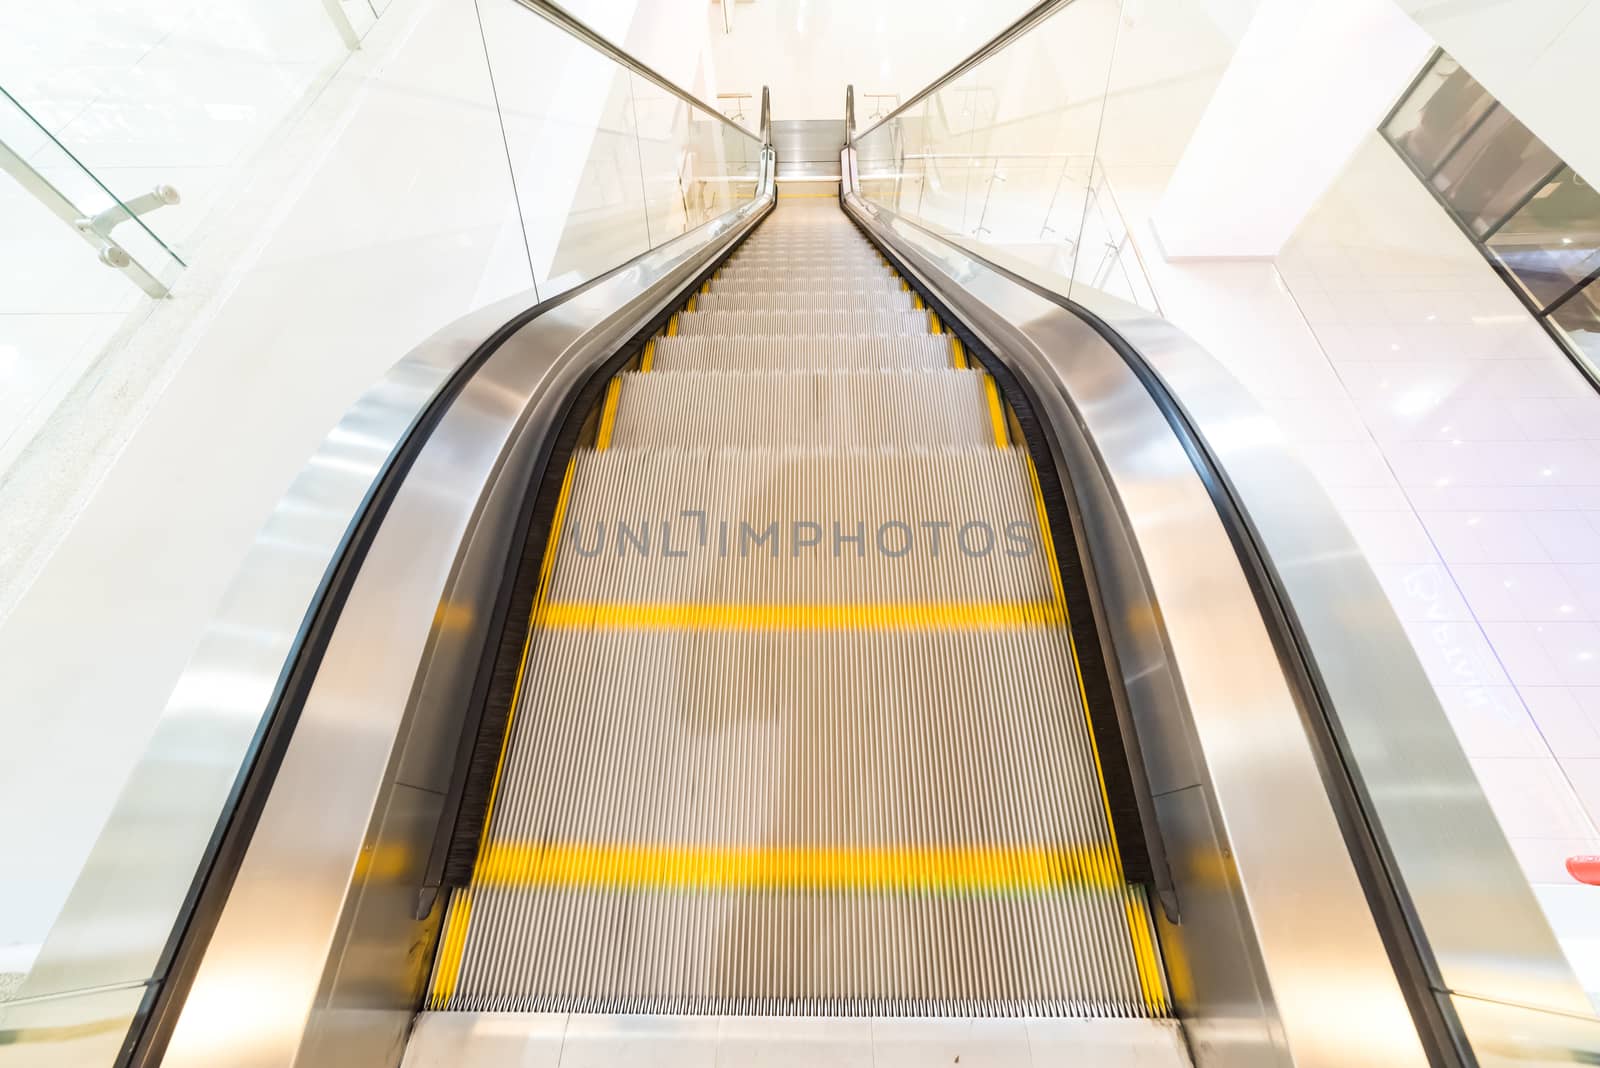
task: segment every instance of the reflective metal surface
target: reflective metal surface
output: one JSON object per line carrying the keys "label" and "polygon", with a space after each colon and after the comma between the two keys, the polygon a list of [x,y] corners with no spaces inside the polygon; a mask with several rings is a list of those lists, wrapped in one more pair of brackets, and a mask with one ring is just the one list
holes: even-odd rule
{"label": "reflective metal surface", "polygon": [[[573,392],[616,346],[650,319],[723,248],[757,220],[773,201],[767,191],[760,200],[655,250],[538,317],[509,338],[471,379],[428,438],[365,557],[330,641],[249,847],[176,1026],[164,1063],[174,1065],[398,1062],[400,1041],[421,991],[432,928],[411,915],[445,773],[435,761],[449,758],[423,739],[439,737],[438,717],[459,714],[463,694],[453,670],[477,656],[464,653],[481,626],[470,607],[487,603],[471,586],[499,579],[485,561],[504,562],[514,511]],[[474,348],[498,324],[479,316],[470,328]]]}
{"label": "reflective metal surface", "polygon": [[[1081,319],[962,250],[850,194],[846,208],[905,262],[1017,375],[1056,434],[1090,555],[1109,640],[1152,785],[1159,826],[1171,863],[1182,923],[1162,925],[1163,947],[1197,1064],[1420,1065],[1428,1062],[1355,870],[1288,675],[1250,580],[1199,470],[1146,387],[1105,339]],[[1247,422],[1233,427],[1240,434],[1260,430]]]}

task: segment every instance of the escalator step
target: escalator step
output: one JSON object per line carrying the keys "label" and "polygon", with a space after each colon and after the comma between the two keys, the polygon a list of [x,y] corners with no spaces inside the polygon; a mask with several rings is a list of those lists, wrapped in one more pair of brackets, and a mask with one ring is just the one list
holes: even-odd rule
{"label": "escalator step", "polygon": [[781,272],[763,268],[742,269],[720,274],[709,283],[710,294],[727,295],[750,293],[768,294],[785,287],[803,291],[824,290],[834,292],[866,292],[899,293],[904,291],[903,283],[886,268],[879,267],[874,269],[830,272]]}
{"label": "escalator step", "polygon": [[499,804],[471,895],[471,916],[447,1004],[464,1010],[1147,1016],[1142,960],[1129,937],[1134,894],[1120,880],[1097,786],[1074,770],[1094,761],[1064,634],[1054,627],[1007,630],[937,629],[879,632],[553,632],[540,636],[528,663],[529,692],[518,710],[504,775],[520,786]]}
{"label": "escalator step", "polygon": [[656,624],[696,625],[696,606],[727,604],[837,605],[921,603],[977,619],[1017,623],[1060,618],[1055,582],[1039,537],[1037,507],[1025,453],[991,446],[965,449],[824,451],[793,449],[615,449],[577,454],[548,589],[550,605],[609,606],[619,603],[654,605]]}
{"label": "escalator step", "polygon": [[834,312],[843,311],[914,311],[913,293],[878,289],[856,292],[841,288],[827,289],[806,288],[764,293],[748,292],[732,293],[716,290],[696,298],[696,312],[733,311],[765,311],[810,310]]}
{"label": "escalator step", "polygon": [[708,369],[758,372],[783,369],[891,369],[910,368],[943,369],[950,368],[952,355],[949,337],[924,333],[895,337],[852,335],[812,335],[800,338],[748,335],[701,335],[658,338],[654,342],[654,370]]}
{"label": "escalator step", "polygon": [[682,314],[678,319],[678,334],[683,335],[701,335],[762,334],[795,336],[846,334],[912,335],[931,332],[931,319],[927,312],[919,311],[840,310],[823,312],[807,311],[699,311]]}
{"label": "escalator step", "polygon": [[746,447],[773,448],[809,446],[814,448],[982,446],[994,444],[994,429],[983,372],[857,370],[832,372],[800,371],[684,371],[623,374],[610,448]]}

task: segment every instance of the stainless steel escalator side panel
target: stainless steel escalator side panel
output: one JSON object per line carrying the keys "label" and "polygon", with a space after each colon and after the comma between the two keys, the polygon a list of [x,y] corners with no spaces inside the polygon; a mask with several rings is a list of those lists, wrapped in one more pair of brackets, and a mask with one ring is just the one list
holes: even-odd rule
{"label": "stainless steel escalator side panel", "polygon": [[[1569,1050],[1600,1061],[1600,1024],[1586,1030],[1555,1022],[1569,1015],[1593,1019],[1593,1007],[1571,969],[1475,775],[1408,636],[1350,531],[1321,487],[1290,450],[1280,431],[1239,384],[1182,332],[1149,312],[1093,290],[1077,289],[1073,298],[1123,337],[1141,355],[1204,438],[1204,445],[1260,548],[1348,753],[1380,834],[1387,864],[1402,886],[1405,902],[1437,970],[1433,984],[1452,1005],[1472,1004],[1475,1011],[1455,1014],[1475,1052],[1483,1040],[1501,1049],[1504,1037],[1495,1030],[1506,1014],[1474,1007],[1486,1003],[1517,1012],[1523,1034],[1534,1047],[1558,1048],[1578,1034],[1591,1044]],[[1552,1028],[1547,1040],[1536,1038],[1532,1029],[1543,1022]]]}
{"label": "stainless steel escalator side panel", "polygon": [[[758,200],[644,255],[534,319],[506,340],[464,386],[423,445],[374,538],[346,599],[251,840],[172,1034],[163,1063],[177,1065],[398,1064],[426,974],[437,913],[421,922],[412,917],[452,751],[424,741],[447,734],[477,655],[520,502],[575,389],[625,340],[663,310],[717,255],[756,224],[774,202],[769,190]],[[469,352],[506,319],[451,332]],[[308,470],[329,462],[319,453]]]}
{"label": "stainless steel escalator side panel", "polygon": [[1194,462],[1150,394],[1115,350],[1089,324],[954,245],[850,193],[845,208],[1011,366],[1058,437],[1059,461],[1073,476],[1067,495],[1094,565],[1105,630],[1155,796],[1156,822],[1171,864],[1181,923],[1161,925],[1162,944],[1175,997],[1197,1065],[1374,1066],[1425,1065],[1428,1061],[1343,838],[1290,682],[1249,578]]}

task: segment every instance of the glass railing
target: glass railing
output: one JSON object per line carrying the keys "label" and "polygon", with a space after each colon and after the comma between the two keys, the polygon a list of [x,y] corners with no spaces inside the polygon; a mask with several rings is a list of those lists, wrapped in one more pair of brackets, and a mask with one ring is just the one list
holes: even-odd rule
{"label": "glass railing", "polygon": [[551,21],[535,17],[517,0],[478,0],[491,71],[495,82],[508,154],[522,212],[526,249],[539,297],[545,300],[754,198],[759,175],[761,144],[753,134],[654,76],[621,65],[604,50],[614,48],[598,36],[581,42]]}
{"label": "glass railing", "polygon": [[1105,18],[1105,5],[1071,4],[1037,21],[951,78],[876,122],[869,112],[855,141],[861,194],[945,236],[982,244],[991,256],[1021,264],[1057,280],[1064,293],[1076,282],[1159,312],[1143,266],[1095,153],[1100,101],[1109,63],[1114,24]]}
{"label": "glass railing", "polygon": [[167,205],[176,195],[168,186],[153,187],[123,202],[9,93],[0,86],[0,476],[46,420],[60,398],[126,321],[148,312],[150,297],[164,297],[185,265],[137,212]]}
{"label": "glass railing", "polygon": [[273,144],[377,21],[370,0],[225,0],[200,6],[167,2],[131,5],[122,0],[79,0],[71,4],[0,4],[0,280],[0,478],[49,422],[62,402],[153,313],[151,299],[168,297],[196,248],[230,221],[228,207],[263,150]]}
{"label": "glass railing", "polygon": [[[4,800],[12,813],[51,793],[49,783],[77,783],[84,739],[133,734],[139,741],[99,768],[105,802],[74,798],[72,812],[41,811],[26,830],[8,836],[7,868],[29,876],[7,884],[9,925],[0,936],[0,1064],[16,1033],[61,1035],[76,1063],[99,1063],[100,1050],[114,1051],[147,990],[162,979],[170,939],[220,822],[226,823],[240,773],[273,706],[284,664],[292,662],[302,626],[373,483],[451,371],[432,355],[403,364],[361,398],[295,482],[316,507],[279,508],[250,549],[271,582],[240,580],[221,597],[225,621],[208,629],[165,707],[99,701],[94,707],[14,677],[0,682],[0,754],[26,753],[27,769],[5,761]],[[485,116],[476,103],[389,91],[381,106],[417,108],[417,130],[447,138],[451,121],[492,122],[499,128],[472,158],[436,168],[402,215],[373,210],[359,183],[344,180],[371,162],[459,152],[460,141],[431,145],[420,136],[399,155],[367,138],[372,129],[392,138],[394,114],[371,126],[354,121],[351,169],[338,175],[331,208],[341,230],[332,237],[290,224],[282,245],[298,270],[273,276],[285,308],[312,304],[349,337],[363,337],[396,360],[450,320],[433,322],[417,337],[386,330],[397,300],[422,299],[448,268],[415,280],[395,271],[402,296],[368,285],[364,305],[322,301],[316,287],[337,286],[345,259],[327,256],[327,245],[368,250],[394,249],[414,255],[403,237],[420,224],[424,249],[444,247],[439,235],[464,244],[475,221],[450,215],[482,205],[430,200],[461,167],[509,168],[495,246],[514,246],[518,283],[449,315],[480,309],[498,325],[523,308],[562,294],[755,200],[764,166],[760,139],[579,27],[557,9],[511,0],[481,0],[468,12],[476,77],[493,88],[494,114]],[[96,249],[119,246],[161,286],[181,277],[184,266],[155,219],[115,196],[11,99],[0,97],[0,137],[44,177],[31,189],[0,174],[0,210],[29,220],[29,230],[0,226],[0,261],[17,282],[6,293],[34,313],[63,291],[48,276],[21,290],[46,251],[70,274],[79,260],[91,266],[108,315],[148,298]],[[234,335],[234,345],[270,356],[274,338]],[[13,709],[51,713],[52,731],[40,730],[41,716],[8,715]],[[0,335],[0,375],[16,359]],[[52,219],[41,190],[62,204]]]}

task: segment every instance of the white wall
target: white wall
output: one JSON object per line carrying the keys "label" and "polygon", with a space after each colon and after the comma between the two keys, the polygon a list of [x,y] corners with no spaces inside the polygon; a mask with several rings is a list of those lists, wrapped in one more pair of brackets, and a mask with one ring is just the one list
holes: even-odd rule
{"label": "white wall", "polygon": [[960,0],[757,0],[734,5],[734,33],[723,34],[721,6],[710,4],[707,16],[721,90],[753,93],[757,107],[762,84],[770,85],[774,119],[842,119],[845,85],[855,84],[858,119],[865,122],[871,109],[863,93],[896,93],[904,101],[1033,6],[1028,0],[995,0],[982,4]]}
{"label": "white wall", "polygon": [[1600,0],[1396,0],[1399,6],[1558,155],[1592,183],[1600,182],[1600,136],[1596,136],[1595,102],[1600,92]]}
{"label": "white wall", "polygon": [[[531,282],[473,0],[393,0],[384,17],[240,201],[254,239],[240,247],[200,251],[184,281],[84,395],[71,397],[47,432],[38,465],[108,461],[64,537],[0,629],[0,813],[0,856],[6,857],[5,909],[0,910],[0,971],[25,966],[32,946],[42,939],[219,598],[272,506],[323,436],[361,391],[419,340],[474,308],[527,287]],[[78,451],[91,438],[93,457]]]}
{"label": "white wall", "polygon": [[1166,256],[1270,257],[1277,254],[1309,210],[1335,180],[1354,150],[1377,126],[1434,47],[1432,41],[1389,0],[1346,0],[1337,4],[1306,4],[1304,0],[1263,0],[1211,99],[1158,208],[1155,224]]}

